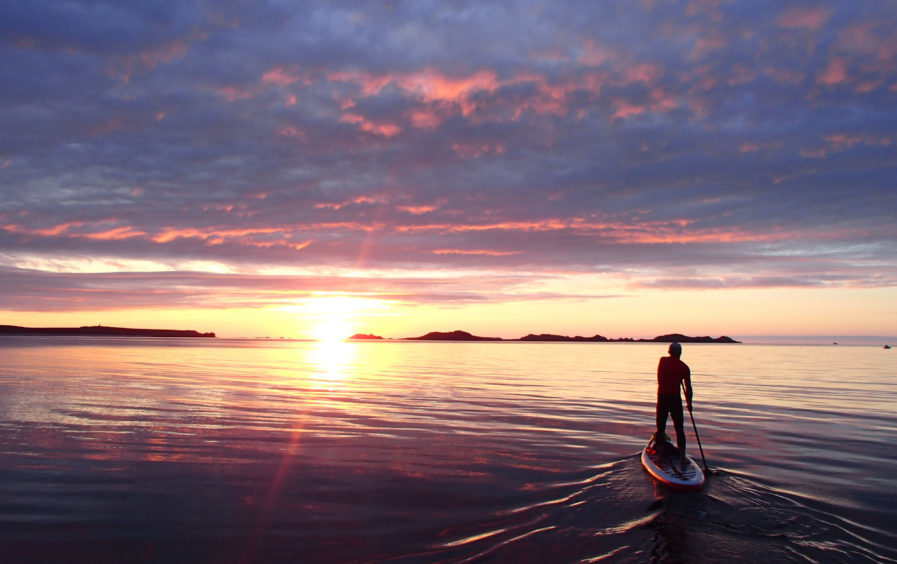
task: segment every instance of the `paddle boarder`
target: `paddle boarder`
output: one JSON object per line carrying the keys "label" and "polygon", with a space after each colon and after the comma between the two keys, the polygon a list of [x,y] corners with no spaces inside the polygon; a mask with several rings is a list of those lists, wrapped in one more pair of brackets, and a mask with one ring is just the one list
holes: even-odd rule
{"label": "paddle boarder", "polygon": [[660,442],[664,436],[668,415],[673,419],[681,465],[685,465],[686,442],[682,404],[680,394],[680,386],[684,383],[685,393],[688,409],[692,410],[692,389],[689,366],[680,359],[682,348],[678,342],[673,342],[669,347],[669,356],[661,357],[658,365],[657,374],[658,385],[656,411],[656,442]]}

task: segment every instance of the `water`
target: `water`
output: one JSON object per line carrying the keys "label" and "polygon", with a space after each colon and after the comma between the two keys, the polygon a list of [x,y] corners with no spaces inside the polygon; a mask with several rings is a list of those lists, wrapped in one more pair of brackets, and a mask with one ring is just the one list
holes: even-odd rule
{"label": "water", "polygon": [[[874,347],[686,345],[683,358],[691,366],[695,385],[695,419],[712,475],[701,493],[672,493],[654,484],[639,464],[638,453],[652,431],[656,362],[665,347],[651,344],[365,342],[334,344],[273,341],[10,337],[0,340],[0,545],[5,561],[250,562],[714,562],[763,559],[770,562],[897,562],[897,382],[893,352]],[[701,460],[689,421],[690,454]]]}

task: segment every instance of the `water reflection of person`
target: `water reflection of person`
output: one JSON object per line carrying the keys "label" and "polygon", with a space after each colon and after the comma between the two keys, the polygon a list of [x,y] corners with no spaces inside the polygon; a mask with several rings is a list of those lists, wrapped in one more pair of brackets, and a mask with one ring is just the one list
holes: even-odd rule
{"label": "water reflection of person", "polygon": [[658,386],[656,410],[656,433],[655,438],[659,441],[663,439],[668,415],[673,419],[680,459],[680,463],[684,466],[685,462],[686,442],[682,404],[680,394],[680,387],[684,381],[686,402],[689,410],[692,410],[692,388],[689,367],[680,359],[682,348],[678,342],[674,342],[669,347],[669,356],[660,358],[657,372]]}

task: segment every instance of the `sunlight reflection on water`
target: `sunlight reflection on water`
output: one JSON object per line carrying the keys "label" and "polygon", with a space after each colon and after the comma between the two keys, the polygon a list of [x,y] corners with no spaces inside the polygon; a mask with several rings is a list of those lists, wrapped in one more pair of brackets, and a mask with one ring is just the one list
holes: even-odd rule
{"label": "sunlight reflection on water", "polygon": [[[884,525],[895,518],[897,458],[885,455],[897,430],[895,371],[886,352],[868,347],[817,347],[686,345],[683,358],[691,365],[695,383],[695,415],[708,460],[719,471],[701,495],[669,498],[641,471],[635,456],[652,430],[656,363],[665,345],[595,344],[188,341],[74,339],[9,339],[0,343],[0,542],[53,559],[73,547],[94,558],[152,549],[151,561],[174,558],[291,560],[300,553],[308,560],[461,560],[481,555],[585,561],[606,553],[623,562],[689,548],[668,543],[670,531],[682,526],[694,538],[712,539],[719,552],[790,560],[802,550],[825,560],[851,544],[874,560],[894,557],[895,536]],[[791,518],[809,511],[809,522],[838,523],[810,533]],[[754,518],[753,507],[766,507],[779,521]],[[828,470],[813,481],[806,474],[827,465]],[[562,552],[544,553],[542,546],[564,546]]]}

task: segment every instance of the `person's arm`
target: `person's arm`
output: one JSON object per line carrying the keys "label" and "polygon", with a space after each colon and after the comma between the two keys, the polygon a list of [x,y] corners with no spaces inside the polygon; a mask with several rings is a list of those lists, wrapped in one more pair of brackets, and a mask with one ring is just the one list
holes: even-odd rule
{"label": "person's arm", "polygon": [[688,411],[692,411],[692,402],[693,392],[690,375],[690,370],[686,369],[684,380],[685,388],[685,397]]}

